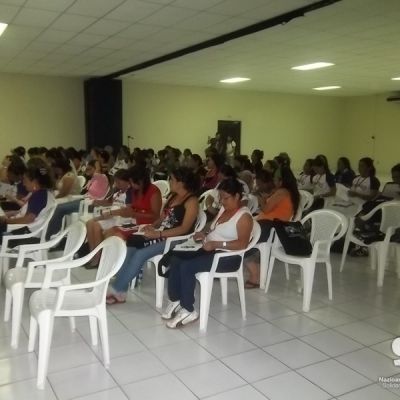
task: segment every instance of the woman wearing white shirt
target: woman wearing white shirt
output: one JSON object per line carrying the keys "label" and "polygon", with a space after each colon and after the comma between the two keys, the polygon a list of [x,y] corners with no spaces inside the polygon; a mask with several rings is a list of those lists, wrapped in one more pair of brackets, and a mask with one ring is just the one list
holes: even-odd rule
{"label": "woman wearing white shirt", "polygon": [[313,169],[315,173],[312,180],[313,186],[314,202],[312,206],[312,210],[323,208],[324,204],[324,198],[328,197],[335,196],[336,192],[336,186],[335,179],[333,175],[330,171],[326,161],[324,157],[319,156],[313,160]]}
{"label": "woman wearing white shirt", "polygon": [[351,188],[348,193],[350,197],[354,197],[366,201],[374,199],[379,193],[380,181],[375,177],[376,172],[373,160],[368,157],[360,159],[358,168],[360,175],[354,178]]}
{"label": "woman wearing white shirt", "polygon": [[[253,226],[253,219],[247,207],[241,207],[241,201],[243,188],[240,182],[233,178],[222,181],[219,187],[220,199],[222,207],[212,225],[209,234],[201,233],[195,234],[194,240],[203,242],[202,248],[194,252],[186,252],[180,256],[175,252],[169,263],[168,294],[170,300],[161,318],[168,320],[167,327],[176,328],[181,325],[186,325],[198,319],[198,313],[194,309],[194,294],[196,283],[196,272],[210,271],[217,249],[242,250],[246,248],[249,242]],[[222,259],[218,266],[218,271],[233,271],[240,267],[240,257],[234,256]]]}

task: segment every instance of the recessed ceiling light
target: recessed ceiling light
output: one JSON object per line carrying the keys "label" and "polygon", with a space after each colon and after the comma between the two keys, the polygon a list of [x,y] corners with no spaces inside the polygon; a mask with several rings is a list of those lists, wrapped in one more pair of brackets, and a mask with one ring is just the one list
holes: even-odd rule
{"label": "recessed ceiling light", "polygon": [[7,28],[8,24],[4,23],[0,23],[0,37],[5,30]]}
{"label": "recessed ceiling light", "polygon": [[321,87],[317,87],[312,89],[315,90],[322,91],[325,90],[330,90],[339,89],[342,87],[340,86],[325,86]]}
{"label": "recessed ceiling light", "polygon": [[304,65],[297,66],[290,68],[293,70],[310,70],[322,68],[331,66],[335,65],[333,63],[323,62],[315,62],[317,63],[313,63]]}
{"label": "recessed ceiling light", "polygon": [[391,78],[391,80],[396,80],[394,81],[399,80],[400,80],[400,77],[395,77]]}
{"label": "recessed ceiling light", "polygon": [[237,83],[246,81],[250,80],[250,78],[238,77],[231,77],[233,78],[229,78],[221,80],[219,81],[222,83]]}

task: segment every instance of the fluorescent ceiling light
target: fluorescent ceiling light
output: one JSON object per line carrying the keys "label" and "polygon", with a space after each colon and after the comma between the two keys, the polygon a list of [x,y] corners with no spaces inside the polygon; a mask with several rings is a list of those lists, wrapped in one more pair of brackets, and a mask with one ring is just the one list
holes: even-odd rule
{"label": "fluorescent ceiling light", "polygon": [[310,70],[322,68],[331,66],[335,65],[333,63],[323,62],[318,62],[309,64],[297,66],[290,68],[293,70]]}
{"label": "fluorescent ceiling light", "polygon": [[340,86],[325,86],[321,87],[317,87],[312,89],[315,90],[322,91],[325,90],[330,90],[339,89],[342,87]]}
{"label": "fluorescent ceiling light", "polygon": [[0,23],[0,37],[5,30],[7,28],[8,24],[4,23]]}
{"label": "fluorescent ceiling light", "polygon": [[222,83],[237,83],[246,81],[250,80],[250,78],[238,77],[231,77],[233,78],[229,78],[221,80],[219,81]]}
{"label": "fluorescent ceiling light", "polygon": [[394,77],[390,79],[395,81],[397,80],[400,80],[400,77]]}

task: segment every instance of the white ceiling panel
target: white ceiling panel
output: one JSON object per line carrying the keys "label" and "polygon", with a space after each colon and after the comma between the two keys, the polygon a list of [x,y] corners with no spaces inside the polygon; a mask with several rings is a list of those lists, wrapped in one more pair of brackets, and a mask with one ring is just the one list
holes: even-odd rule
{"label": "white ceiling panel", "polygon": [[132,25],[128,28],[118,33],[116,36],[131,39],[139,39],[153,34],[159,31],[164,28],[159,26],[136,23],[136,24]]}
{"label": "white ceiling panel", "polygon": [[0,0],[0,4],[4,4],[13,5],[22,6],[25,2],[27,0]]}
{"label": "white ceiling panel", "polygon": [[77,35],[68,42],[68,44],[75,45],[81,45],[92,46],[97,44],[107,39],[107,36],[89,34],[85,33],[83,33]]}
{"label": "white ceiling panel", "polygon": [[72,6],[70,7],[69,12],[77,14],[89,16],[94,17],[101,17],[108,13],[120,5],[125,0],[76,0]]}
{"label": "white ceiling panel", "polygon": [[59,11],[63,11],[73,4],[75,0],[50,0],[52,1],[46,0],[27,0],[25,4],[25,6],[32,8],[36,8],[44,10]]}
{"label": "white ceiling panel", "polygon": [[0,4],[0,22],[5,23],[9,23],[13,19],[20,9],[21,8],[17,6],[13,6],[5,4]]}
{"label": "white ceiling panel", "polygon": [[124,3],[120,6],[115,9],[107,15],[107,18],[124,21],[131,22],[131,23],[139,21],[148,16],[159,10],[162,6],[152,3],[147,3],[143,1],[133,0],[129,0]]}
{"label": "white ceiling panel", "polygon": [[151,15],[143,19],[142,22],[147,24],[151,24],[158,25],[166,27],[172,26],[177,23],[198,13],[198,11],[196,10],[178,7],[165,7],[160,9]]}
{"label": "white ceiling panel", "polygon": [[173,4],[175,6],[180,7],[191,8],[197,10],[206,10],[218,4],[223,2],[225,0],[200,0],[202,1],[196,0],[175,0]]}
{"label": "white ceiling panel", "polygon": [[[214,13],[218,13],[229,16],[234,16],[245,13],[247,11],[256,9],[263,6],[267,3],[272,3],[274,0],[253,0],[249,1],[237,0],[225,0],[208,10]],[[259,18],[259,15],[255,16]]]}
{"label": "white ceiling panel", "polygon": [[64,43],[66,42],[76,35],[76,33],[75,32],[67,31],[63,31],[55,29],[48,29],[43,32],[40,35],[37,39],[41,41],[52,43]]}
{"label": "white ceiling panel", "polygon": [[126,22],[118,21],[107,19],[100,19],[85,30],[85,33],[89,33],[94,34],[111,36],[127,28],[130,24]]}
{"label": "white ceiling panel", "polygon": [[187,18],[182,21],[175,24],[175,27],[190,30],[194,30],[196,31],[205,29],[216,24],[223,24],[229,17],[224,15],[212,13],[205,12],[201,12],[191,17]]}
{"label": "white ceiling panel", "polygon": [[77,32],[81,31],[85,29],[96,21],[96,18],[92,17],[78,15],[65,13],[58,18],[52,25],[52,29],[53,28],[61,30]]}
{"label": "white ceiling panel", "polygon": [[46,27],[58,17],[59,13],[54,11],[42,10],[29,8],[25,7],[20,11],[13,21],[14,24],[21,25],[39,27]]}

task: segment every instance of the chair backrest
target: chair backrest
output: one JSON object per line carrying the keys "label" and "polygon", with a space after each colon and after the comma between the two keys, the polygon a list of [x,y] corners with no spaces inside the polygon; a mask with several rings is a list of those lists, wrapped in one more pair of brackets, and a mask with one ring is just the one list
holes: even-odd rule
{"label": "chair backrest", "polygon": [[83,189],[86,183],[86,178],[83,176],[82,175],[78,175],[77,177],[81,190]]}
{"label": "chair backrest", "polygon": [[195,226],[194,231],[194,232],[198,232],[202,231],[205,226],[207,222],[207,216],[203,210],[199,209],[199,210]]}
{"label": "chair backrest", "polygon": [[398,200],[400,199],[400,185],[394,182],[387,182],[384,186],[384,187],[382,191],[382,195],[388,197]]}
{"label": "chair backrest", "polygon": [[50,221],[54,214],[57,205],[55,202],[43,209],[36,219],[33,224],[29,224],[29,228],[32,233],[36,232],[35,236],[40,237],[40,243],[44,243],[46,241],[47,229]]}
{"label": "chair backrest", "polygon": [[214,199],[216,197],[214,197],[216,190],[217,189],[209,189],[202,193],[199,197],[199,202],[200,206],[204,211],[205,209],[205,201],[207,198],[207,197],[211,195]]}
{"label": "chair backrest", "polygon": [[258,210],[259,208],[258,197],[250,193],[248,195],[247,193],[248,202],[247,206],[252,214],[256,213]]}
{"label": "chair backrest", "polygon": [[113,236],[106,239],[90,253],[94,255],[101,251],[101,256],[96,276],[96,281],[99,284],[94,287],[93,292],[95,295],[97,305],[100,304],[105,298],[109,280],[116,274],[122,265],[125,259],[127,250],[125,241],[118,237]]}
{"label": "chair backrest", "polygon": [[161,196],[165,198],[168,194],[170,191],[170,187],[168,181],[164,180],[157,180],[152,183],[156,186],[157,186],[161,193]]}
{"label": "chair backrest", "polygon": [[294,216],[293,217],[293,221],[300,221],[302,217],[304,211],[308,210],[310,208],[314,201],[314,197],[310,192],[303,190],[299,190],[300,198],[299,204],[296,212]]}
{"label": "chair backrest", "polygon": [[382,209],[382,217],[380,227],[381,232],[386,233],[387,229],[391,227],[395,228],[400,227],[400,201],[391,201],[383,203],[378,207]]}
{"label": "chair backrest", "polygon": [[74,255],[79,249],[82,245],[86,237],[86,225],[79,221],[77,221],[69,226],[62,234],[66,237],[66,241],[65,246],[63,252],[63,256],[70,256],[72,260]]}
{"label": "chair backrest", "polygon": [[332,242],[341,238],[346,233],[348,226],[348,219],[342,214],[333,210],[323,209],[312,212],[302,219],[302,225],[309,220],[311,220],[311,228],[310,241],[313,246],[316,241],[326,241],[328,242],[320,246],[319,251],[322,252],[329,252]]}
{"label": "chair backrest", "polygon": [[259,224],[256,220],[253,220],[253,225],[250,242],[249,243],[246,249],[246,251],[252,249],[257,243],[260,237],[261,233],[261,228]]}

